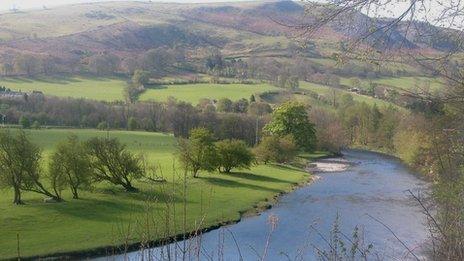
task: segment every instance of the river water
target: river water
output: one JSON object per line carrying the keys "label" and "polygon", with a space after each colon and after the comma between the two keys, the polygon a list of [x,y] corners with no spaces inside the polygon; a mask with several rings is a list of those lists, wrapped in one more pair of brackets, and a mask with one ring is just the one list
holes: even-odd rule
{"label": "river water", "polygon": [[[419,206],[410,196],[407,191],[427,191],[427,183],[421,180],[396,159],[376,153],[350,150],[345,152],[344,158],[354,164],[345,171],[316,174],[321,177],[311,184],[281,197],[275,206],[258,216],[244,218],[241,222],[220,229],[205,233],[200,237],[170,245],[140,252],[135,252],[124,255],[100,258],[100,260],[142,260],[140,259],[167,260],[169,251],[172,261],[186,256],[188,260],[213,260],[260,260],[264,254],[267,260],[319,260],[318,250],[329,250],[330,246],[324,241],[329,239],[338,215],[340,231],[350,239],[356,225],[360,230],[358,234],[362,236],[365,245],[372,244],[371,259],[377,255],[383,260],[403,260],[412,259],[412,256],[394,235],[380,221],[389,227],[400,240],[420,258],[424,258],[422,249],[427,240],[426,220]],[[184,255],[182,251],[185,245],[190,250]],[[270,237],[271,227],[275,228]],[[349,243],[348,239],[344,238],[345,243]]]}

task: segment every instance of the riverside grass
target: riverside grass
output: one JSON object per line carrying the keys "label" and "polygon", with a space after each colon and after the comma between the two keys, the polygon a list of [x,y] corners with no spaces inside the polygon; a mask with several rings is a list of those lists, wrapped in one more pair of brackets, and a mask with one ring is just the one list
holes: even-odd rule
{"label": "riverside grass", "polygon": [[[172,135],[157,133],[141,132],[64,129],[27,130],[31,139],[43,149],[44,169],[47,164],[47,160],[57,142],[65,139],[71,132],[83,140],[96,136],[119,138],[133,152],[143,154],[151,164],[158,166],[157,175],[163,176],[168,182],[162,183],[135,182],[135,186],[142,190],[138,193],[126,193],[121,188],[105,183],[99,183],[92,192],[82,191],[80,200],[73,200],[69,191],[64,191],[64,203],[45,204],[41,195],[30,193],[23,193],[26,205],[16,206],[12,204],[12,190],[0,190],[0,258],[17,258],[17,235],[19,235],[19,249],[22,257],[53,254],[78,251],[84,251],[99,247],[159,239],[200,228],[205,228],[231,221],[240,220],[241,213],[260,206],[278,194],[292,189],[295,185],[308,180],[310,175],[291,166],[267,165],[254,166],[249,170],[235,171],[231,174],[209,173],[201,173],[198,179],[186,178],[187,189],[184,191],[183,173],[178,169],[173,155],[175,139]],[[185,215],[187,227],[181,226]],[[184,192],[186,212],[184,213]]]}

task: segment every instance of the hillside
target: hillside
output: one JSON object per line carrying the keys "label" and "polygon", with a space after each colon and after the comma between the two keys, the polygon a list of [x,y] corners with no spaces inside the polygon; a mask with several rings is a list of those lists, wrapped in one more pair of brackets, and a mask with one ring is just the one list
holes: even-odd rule
{"label": "hillside", "polygon": [[[182,46],[188,49],[193,56],[201,54],[201,48],[218,47],[226,54],[234,56],[265,55],[291,55],[287,47],[289,42],[293,40],[298,31],[292,27],[280,25],[275,21],[290,25],[303,23],[313,19],[326,8],[318,4],[311,13],[305,13],[304,6],[296,2],[284,1],[282,2],[252,2],[201,4],[150,3],[134,2],[113,2],[64,6],[50,9],[13,13],[0,14],[0,59],[4,62],[10,62],[16,53],[30,53],[68,61],[78,61],[97,53],[108,52],[123,58],[129,57],[147,50],[163,46]],[[343,20],[335,21],[321,30],[310,42],[314,42],[314,50],[309,55],[314,56],[318,55],[329,56],[340,47],[335,42],[357,35],[371,26],[369,18],[359,13],[355,16],[356,26],[346,27]],[[442,49],[450,46],[432,39],[428,41],[415,39],[412,33],[407,34],[401,29],[389,33],[389,39],[384,39],[384,43],[394,47],[396,43],[403,42],[403,47],[414,48]],[[423,31],[431,28],[423,25]]]}

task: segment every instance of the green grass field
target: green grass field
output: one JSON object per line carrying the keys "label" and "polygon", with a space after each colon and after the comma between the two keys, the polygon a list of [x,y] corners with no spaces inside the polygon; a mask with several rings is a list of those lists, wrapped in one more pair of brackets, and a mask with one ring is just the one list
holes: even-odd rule
{"label": "green grass field", "polygon": [[335,90],[336,99],[342,95],[347,93],[351,95],[355,101],[364,102],[370,105],[376,104],[379,106],[387,106],[392,104],[389,102],[371,97],[370,96],[362,95],[339,89],[336,89],[328,86],[307,82],[300,82],[300,88],[304,90],[308,90],[324,96],[328,99],[333,99],[334,91]]}
{"label": "green grass field", "polygon": [[[380,84],[388,85],[397,88],[401,90],[406,90],[413,91],[418,88],[430,91],[436,91],[440,90],[444,87],[444,83],[438,79],[426,77],[401,77],[397,78],[389,78],[373,79],[372,82]],[[347,86],[354,87],[368,88],[367,87],[369,83],[371,81],[366,79],[361,79],[361,86],[353,86],[352,79],[354,78],[342,78],[341,83]]]}
{"label": "green grass field", "polygon": [[216,99],[224,98],[228,98],[232,100],[237,100],[241,98],[248,98],[253,94],[259,93],[272,90],[278,90],[278,88],[268,84],[184,84],[180,85],[168,85],[162,86],[158,89],[148,89],[141,95],[140,100],[149,100],[164,101],[168,99],[168,97],[173,97],[183,101],[191,102],[192,104],[196,104],[202,98]]}
{"label": "green grass field", "polygon": [[38,91],[42,91],[45,95],[49,95],[61,97],[84,98],[96,100],[108,101],[123,100],[123,90],[126,85],[126,80],[118,78],[109,78],[87,77],[75,76],[77,77],[68,77],[54,78],[46,77],[33,79],[23,78],[0,78],[0,86],[4,86],[13,90],[27,92]]}
{"label": "green grass field", "polygon": [[[173,136],[159,133],[115,131],[108,132],[92,130],[32,130],[28,132],[32,140],[43,148],[45,158],[51,153],[56,143],[73,133],[84,139],[96,136],[104,136],[117,137],[136,153],[142,153],[149,159],[150,163],[159,165],[158,175],[164,176],[169,182],[163,183],[134,183],[141,191],[137,193],[126,193],[119,188],[102,182],[92,192],[83,192],[80,200],[72,200],[69,192],[64,193],[65,202],[52,204],[42,203],[43,196],[25,192],[24,199],[27,205],[17,206],[12,205],[12,192],[8,190],[0,190],[0,258],[15,258],[17,251],[17,234],[20,238],[19,248],[22,256],[41,255],[70,251],[84,250],[102,246],[121,244],[124,236],[129,235],[129,242],[136,242],[144,239],[158,239],[184,231],[182,225],[183,209],[182,184],[179,180],[182,176],[181,172],[172,170],[175,163],[173,155],[175,140]],[[194,230],[196,226],[205,227],[240,218],[240,213],[262,204],[268,199],[281,192],[290,190],[295,184],[308,179],[309,174],[288,166],[260,165],[248,170],[237,171],[229,175],[214,173],[202,173],[198,179],[188,178],[186,204],[187,230]],[[177,214],[167,214],[168,205],[171,212],[175,209]],[[165,204],[166,199],[173,203]]]}
{"label": "green grass field", "polygon": [[[124,100],[123,93],[124,88],[127,84],[126,80],[119,78],[105,78],[87,77],[75,76],[77,77],[49,78],[50,77],[33,79],[23,78],[0,78],[0,86],[5,86],[13,90],[26,92],[41,91],[46,95],[62,97],[82,98],[105,101],[109,101]],[[195,104],[202,98],[216,99],[225,98],[236,100],[243,98],[248,99],[251,95],[271,90],[277,90],[278,88],[268,84],[176,84],[172,85],[163,85],[158,88],[148,89],[140,96],[140,100],[145,101],[149,100],[162,101],[166,101],[169,97],[173,97],[179,100],[189,102]]]}

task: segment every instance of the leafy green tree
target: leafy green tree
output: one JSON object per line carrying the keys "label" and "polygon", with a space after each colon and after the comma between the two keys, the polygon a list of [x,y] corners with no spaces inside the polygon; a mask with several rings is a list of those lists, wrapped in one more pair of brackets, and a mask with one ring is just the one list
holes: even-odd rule
{"label": "leafy green tree", "polygon": [[263,128],[269,133],[280,136],[292,135],[299,147],[307,151],[313,150],[316,144],[316,136],[314,124],[309,121],[308,112],[303,104],[296,102],[286,102],[280,106],[273,112],[271,121]]}
{"label": "leafy green tree", "polygon": [[242,98],[242,99],[239,100],[235,102],[233,102],[232,108],[233,112],[238,113],[246,113],[248,109],[249,105],[249,103],[247,99]]}
{"label": "leafy green tree", "polygon": [[49,165],[49,173],[51,182],[57,184],[53,186],[60,187],[69,186],[73,195],[74,200],[79,198],[79,189],[88,188],[91,184],[91,178],[92,170],[90,162],[90,157],[84,143],[80,142],[77,136],[71,134],[67,140],[58,144],[55,151],[51,157]]}
{"label": "leafy green tree", "polygon": [[250,97],[250,100],[249,98],[250,103],[256,102],[256,99],[254,94],[253,93]]}
{"label": "leafy green tree", "polygon": [[31,124],[29,118],[23,115],[23,116],[20,117],[19,122],[19,126],[20,124],[22,128],[26,129],[31,127]]}
{"label": "leafy green tree", "polygon": [[109,129],[108,123],[105,121],[100,122],[97,126],[97,129],[101,130],[105,130]]}
{"label": "leafy green tree", "polygon": [[23,204],[22,197],[22,191],[29,191],[39,193],[47,196],[59,201],[61,199],[58,193],[53,194],[46,189],[40,180],[41,176],[40,159],[41,161],[41,151],[39,147],[31,142],[24,132],[20,131],[18,134],[14,135],[7,131],[2,131],[0,134],[0,186],[4,188],[13,188],[14,194],[13,204]]}
{"label": "leafy green tree", "polygon": [[265,136],[254,150],[257,159],[262,162],[266,164],[270,162],[285,163],[293,160],[298,152],[298,148],[295,144],[293,137],[290,135],[282,137],[276,136]]}
{"label": "leafy green tree", "polygon": [[145,90],[142,88],[140,88],[136,86],[130,85],[128,84],[123,90],[123,94],[125,98],[126,102],[130,103],[134,103],[139,99],[139,95]]}
{"label": "leafy green tree", "polygon": [[41,128],[41,124],[37,121],[34,121],[31,126],[32,129],[36,129],[37,130]]}
{"label": "leafy green tree", "polygon": [[191,130],[189,139],[179,139],[178,149],[177,153],[180,161],[186,171],[190,171],[193,173],[193,177],[198,177],[199,170],[212,171],[216,169],[216,149],[214,145],[214,141],[212,133],[208,130],[204,128],[197,128]]}
{"label": "leafy green tree", "polygon": [[132,78],[132,83],[137,86],[144,86],[149,83],[150,77],[150,72],[142,70],[135,70],[133,75]]}
{"label": "leafy green tree", "polygon": [[127,150],[125,145],[121,144],[118,139],[98,138],[92,138],[86,142],[86,146],[88,149],[90,156],[90,160],[94,179],[98,181],[107,181],[113,184],[122,186],[129,192],[134,192],[138,190],[132,184],[133,180],[142,178],[144,175],[144,170],[142,158],[133,154]]}
{"label": "leafy green tree", "polygon": [[218,168],[220,172],[230,173],[233,168],[242,168],[249,169],[254,159],[254,155],[248,148],[245,142],[240,140],[224,140],[216,143],[217,161]]}
{"label": "leafy green tree", "polygon": [[248,114],[254,115],[261,116],[272,113],[272,109],[270,105],[268,103],[262,102],[254,102],[250,104],[248,108]]}
{"label": "leafy green tree", "polygon": [[232,112],[233,110],[233,103],[230,99],[226,98],[221,98],[223,99],[219,99],[217,103],[217,111],[222,112]]}
{"label": "leafy green tree", "polygon": [[138,123],[136,119],[137,118],[131,117],[130,117],[128,121],[128,129],[132,131],[137,129],[138,127]]}

